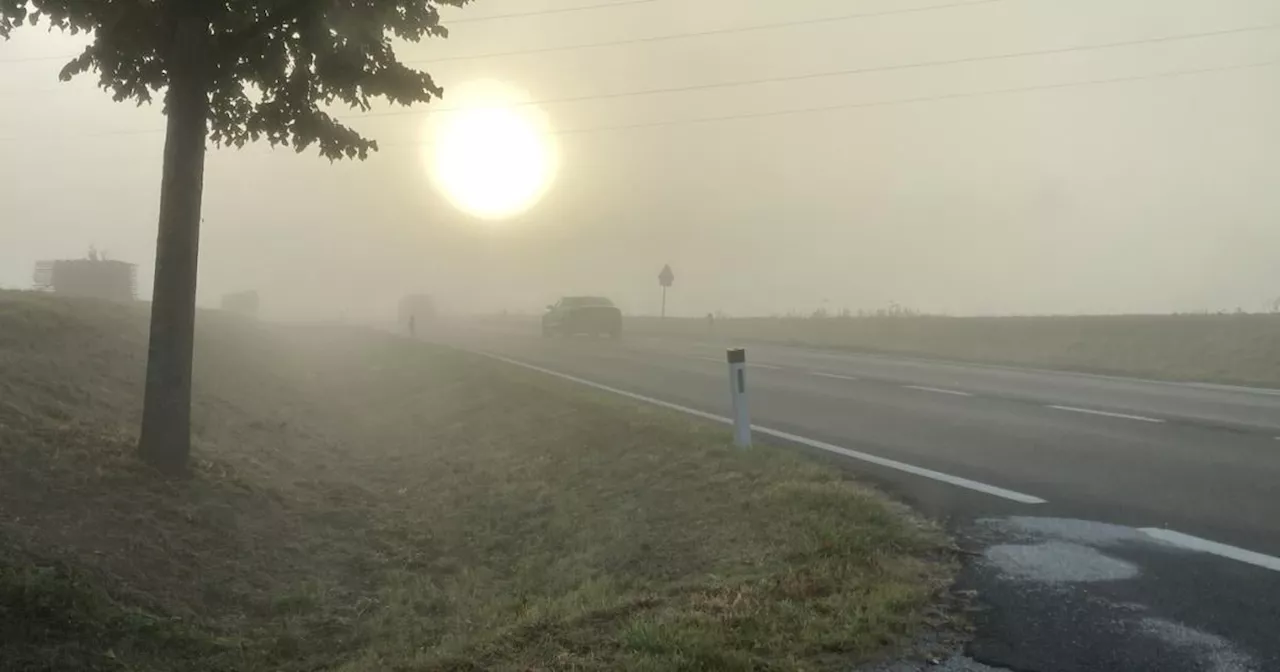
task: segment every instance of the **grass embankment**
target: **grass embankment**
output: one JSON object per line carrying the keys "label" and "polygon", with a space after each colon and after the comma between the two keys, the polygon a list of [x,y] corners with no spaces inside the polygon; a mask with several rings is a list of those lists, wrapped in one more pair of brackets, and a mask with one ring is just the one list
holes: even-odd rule
{"label": "grass embankment", "polygon": [[628,333],[703,338],[721,338],[938,358],[1175,380],[1233,383],[1280,387],[1280,315],[1241,314],[1225,315],[1006,317],[973,317],[959,318],[916,316],[846,318],[742,318],[717,320],[712,332],[705,319],[628,318]]}
{"label": "grass embankment", "polygon": [[655,409],[642,408],[487,360],[373,334],[335,329],[282,331],[203,314],[198,344],[195,469],[190,479],[166,483],[132,459],[145,347],[145,324],[140,310],[0,292],[0,656],[5,670],[655,670],[842,669],[905,644],[928,620],[951,571],[937,533],[839,473],[772,449],[738,453],[726,447],[724,431]]}

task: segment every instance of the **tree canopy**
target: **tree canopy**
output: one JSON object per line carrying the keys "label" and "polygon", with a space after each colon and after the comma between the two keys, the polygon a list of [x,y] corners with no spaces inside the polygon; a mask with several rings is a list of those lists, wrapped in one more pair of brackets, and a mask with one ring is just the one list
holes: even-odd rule
{"label": "tree canopy", "polygon": [[177,23],[195,16],[208,26],[202,82],[209,95],[209,138],[218,144],[236,146],[262,139],[302,151],[314,145],[329,159],[364,158],[377,148],[376,142],[361,135],[323,110],[336,103],[367,111],[373,97],[399,104],[425,103],[443,94],[429,74],[405,66],[395,54],[394,39],[417,41],[425,37],[447,37],[438,12],[441,5],[462,6],[470,0],[0,0],[0,37],[8,37],[19,25],[42,23],[75,34],[92,34],[91,44],[61,70],[62,80],[93,70],[98,73],[100,86],[118,100],[146,103],[169,84],[171,55]]}
{"label": "tree canopy", "polygon": [[0,37],[8,38],[19,25],[46,23],[54,29],[93,36],[86,49],[61,69],[62,80],[94,70],[100,85],[118,101],[150,102],[163,88],[167,125],[162,174],[151,325],[139,455],[162,471],[176,475],[186,472],[191,445],[190,418],[198,256],[205,156],[208,142],[236,146],[262,139],[302,151],[314,145],[328,159],[364,158],[378,146],[324,111],[335,104],[367,110],[373,97],[401,104],[427,102],[443,93],[428,74],[406,67],[395,54],[394,41],[447,36],[438,12],[440,5],[462,6],[470,0],[0,0]]}

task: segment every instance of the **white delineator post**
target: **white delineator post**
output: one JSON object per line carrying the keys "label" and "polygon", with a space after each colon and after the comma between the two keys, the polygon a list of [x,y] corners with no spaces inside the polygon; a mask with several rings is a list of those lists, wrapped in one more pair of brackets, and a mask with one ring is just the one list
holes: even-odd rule
{"label": "white delineator post", "polygon": [[749,448],[752,444],[751,425],[746,384],[746,357],[744,349],[728,349],[727,354],[734,425],[734,444],[740,448]]}

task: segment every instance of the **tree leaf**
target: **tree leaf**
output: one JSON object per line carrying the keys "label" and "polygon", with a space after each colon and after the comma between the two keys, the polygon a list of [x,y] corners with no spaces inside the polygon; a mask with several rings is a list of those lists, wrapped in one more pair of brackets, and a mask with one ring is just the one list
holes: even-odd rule
{"label": "tree leaf", "polygon": [[313,146],[328,159],[365,158],[378,146],[325,111],[332,105],[367,111],[375,98],[403,106],[430,102],[443,94],[429,74],[405,66],[394,51],[393,38],[412,41],[449,34],[440,23],[440,6],[462,7],[471,0],[0,0],[0,37],[8,38],[14,28],[37,21],[70,33],[87,32],[94,37],[88,48],[65,65],[59,75],[64,81],[94,70],[100,86],[117,101],[132,100],[144,105],[169,84],[169,44],[183,12],[202,11],[209,19],[207,87],[211,106],[209,125],[210,140],[220,145],[238,147],[260,139],[305,151]]}

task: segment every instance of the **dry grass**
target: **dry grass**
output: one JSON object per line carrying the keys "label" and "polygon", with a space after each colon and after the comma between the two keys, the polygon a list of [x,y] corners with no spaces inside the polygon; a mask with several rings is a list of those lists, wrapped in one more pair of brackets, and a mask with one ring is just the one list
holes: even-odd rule
{"label": "dry grass", "polygon": [[136,464],[131,455],[138,410],[145,336],[138,310],[0,293],[0,656],[9,670],[709,670],[837,669],[890,652],[927,622],[952,569],[936,532],[839,473],[778,451],[734,452],[720,429],[615,400],[489,361],[377,335],[333,328],[285,331],[203,315],[198,349],[197,466],[190,479],[166,483]]}
{"label": "dry grass", "polygon": [[1166,379],[1248,384],[1280,387],[1280,315],[1170,315],[956,318],[921,316],[846,318],[746,318],[717,320],[713,335],[704,319],[630,318],[626,326],[630,333],[706,338],[711,337],[939,358]]}

